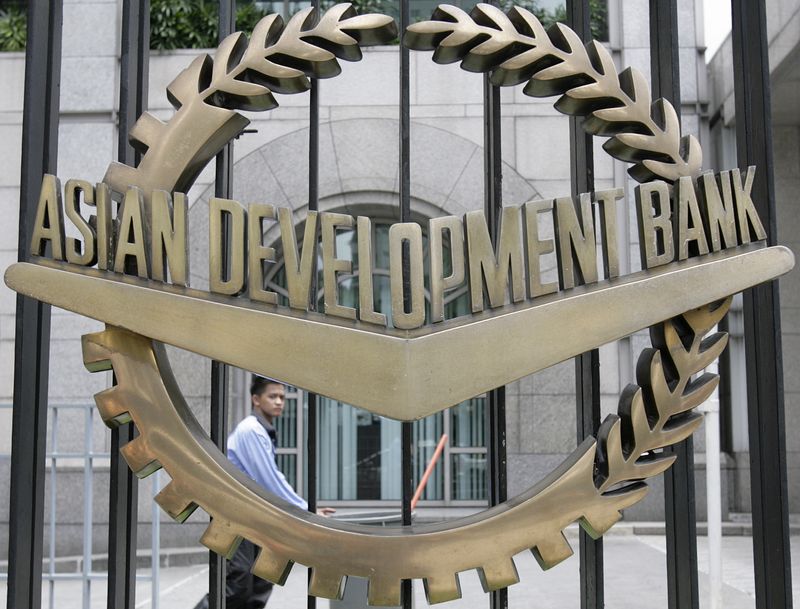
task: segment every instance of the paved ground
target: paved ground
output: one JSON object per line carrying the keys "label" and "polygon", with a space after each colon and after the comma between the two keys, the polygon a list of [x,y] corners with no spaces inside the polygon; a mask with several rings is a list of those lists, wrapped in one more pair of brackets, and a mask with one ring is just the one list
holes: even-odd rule
{"label": "paved ground", "polygon": [[[610,609],[650,609],[666,607],[665,537],[616,534],[605,537],[605,572],[606,606]],[[578,563],[575,556],[546,573],[540,570],[532,556],[528,553],[516,557],[521,583],[511,588],[509,606],[513,609],[570,609],[579,607],[578,590]],[[754,606],[751,537],[724,537],[723,541],[724,609],[749,609]],[[161,568],[159,604],[162,609],[191,609],[207,589],[207,566],[202,566]],[[295,567],[286,585],[276,588],[269,605],[270,609],[301,609],[306,607],[306,569]],[[481,609],[489,605],[475,572],[469,572],[461,575],[463,599],[436,606],[442,609]],[[79,609],[83,607],[82,582],[57,582],[53,607],[57,609]],[[701,607],[709,607],[707,579],[707,546],[705,538],[698,538],[698,558],[701,571],[700,589]],[[800,537],[792,537],[792,561],[794,605],[800,607]],[[152,609],[150,581],[141,581],[137,587],[137,609]],[[105,609],[105,581],[92,582],[90,608]],[[415,581],[415,607],[427,607],[421,584]],[[4,581],[0,586],[0,608],[6,609],[6,592]],[[48,584],[44,584],[43,605],[48,606]],[[336,609],[326,601],[319,601],[319,609]],[[149,575],[149,571],[142,571],[141,575]]]}

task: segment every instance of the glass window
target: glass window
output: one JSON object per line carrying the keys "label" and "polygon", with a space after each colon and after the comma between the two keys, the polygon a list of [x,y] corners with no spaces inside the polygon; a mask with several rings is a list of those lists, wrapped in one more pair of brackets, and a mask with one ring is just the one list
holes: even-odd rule
{"label": "glass window", "polygon": [[486,479],[487,472],[486,467],[486,454],[468,453],[457,453],[452,455],[452,496],[454,500],[486,500],[487,496]]}

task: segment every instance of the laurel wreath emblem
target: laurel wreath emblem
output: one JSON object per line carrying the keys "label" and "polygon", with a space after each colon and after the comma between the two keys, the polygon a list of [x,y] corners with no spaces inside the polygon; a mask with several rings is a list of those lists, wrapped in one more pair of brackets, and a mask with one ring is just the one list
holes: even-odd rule
{"label": "laurel wreath emblem", "polygon": [[[640,354],[636,383],[622,392],[617,415],[607,417],[595,438],[588,438],[545,480],[514,499],[469,518],[440,524],[380,530],[339,523],[304,512],[266,493],[235,468],[213,445],[182,399],[162,347],[148,338],[114,327],[83,337],[84,363],[92,371],[114,368],[119,384],[95,396],[103,420],[111,427],[133,419],[141,435],[123,449],[123,456],[139,477],[163,467],[173,478],[155,500],[181,523],[199,506],[213,518],[200,542],[220,554],[231,555],[243,537],[262,548],[252,572],[281,584],[295,562],[311,567],[310,593],[320,597],[339,598],[346,576],[368,577],[370,604],[399,605],[402,579],[423,579],[429,603],[460,598],[459,572],[477,568],[486,591],[509,586],[519,580],[512,556],[529,548],[546,569],[573,554],[562,530],[576,521],[597,538],[621,518],[620,511],[640,501],[648,491],[644,480],[668,469],[675,458],[658,451],[690,436],[702,420],[693,410],[715,390],[719,376],[700,372],[718,357],[728,342],[726,333],[709,333],[730,307],[730,298],[680,315],[651,329],[652,347]],[[505,14],[490,5],[478,5],[470,15],[453,6],[439,6],[430,21],[411,25],[403,40],[412,48],[435,49],[434,59],[442,63],[460,60],[467,69],[491,72],[493,82],[505,85],[528,81],[524,92],[537,96],[561,95],[555,107],[564,112],[588,116],[585,126],[592,133],[611,136],[604,146],[613,156],[634,162],[631,173],[638,181],[656,177],[671,181],[700,172],[701,152],[696,138],[681,135],[675,110],[664,99],[652,104],[645,80],[634,69],[617,74],[609,53],[594,41],[584,47],[575,33],[558,23],[546,32],[534,15],[518,7]],[[145,192],[186,188],[210,159],[248,123],[236,110],[264,110],[275,106],[272,91],[291,93],[306,90],[309,76],[323,78],[338,74],[336,59],[360,58],[359,45],[385,41],[396,36],[392,19],[379,15],[356,16],[350,5],[336,5],[316,23],[310,10],[300,12],[284,27],[278,16],[264,17],[249,40],[241,32],[224,39],[214,57],[200,56],[170,84],[169,95],[177,114],[166,124],[146,113],[131,130],[131,138],[145,153],[137,168],[112,163],[105,179],[116,190],[135,184]]]}
{"label": "laurel wreath emblem", "polygon": [[610,137],[603,147],[612,156],[634,164],[628,172],[639,182],[660,178],[672,183],[682,176],[698,177],[702,164],[702,150],[697,139],[691,135],[681,137],[680,121],[672,105],[663,98],[652,103],[648,82],[639,71],[629,68],[618,75],[611,53],[596,40],[585,45],[574,31],[560,23],[555,23],[547,31],[533,13],[521,7],[513,7],[508,14],[490,4],[478,4],[470,14],[453,5],[439,5],[431,20],[410,25],[403,42],[413,49],[434,51],[433,61],[444,64],[461,61],[464,69],[477,72],[490,72],[493,84],[505,86],[527,82],[523,90],[526,95],[534,97],[561,96],[555,103],[556,109],[567,114],[586,116],[585,129],[594,135]]}
{"label": "laurel wreath emblem", "polygon": [[318,19],[314,8],[302,9],[285,24],[279,15],[268,15],[258,22],[249,40],[241,31],[224,38],[213,57],[207,54],[200,55],[167,86],[167,97],[177,111],[166,124],[147,111],[136,122],[129,134],[132,145],[144,155],[136,168],[114,162],[109,167],[103,180],[114,190],[125,193],[129,185],[139,186],[146,200],[153,190],[187,192],[200,172],[223,147],[245,129],[250,121],[236,110],[265,111],[278,105],[272,93],[294,94],[309,90],[311,78],[331,78],[342,72],[338,60],[357,61],[362,57],[360,46],[388,43],[398,35],[392,17],[378,14],[357,15],[352,5],[346,3],[333,6]]}

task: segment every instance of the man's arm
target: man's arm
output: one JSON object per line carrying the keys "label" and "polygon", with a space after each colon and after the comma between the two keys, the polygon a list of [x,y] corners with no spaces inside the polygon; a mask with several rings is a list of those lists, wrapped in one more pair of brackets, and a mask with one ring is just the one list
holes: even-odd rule
{"label": "man's arm", "polygon": [[307,509],[307,502],[297,494],[277,467],[273,445],[268,435],[251,429],[239,435],[235,446],[229,446],[228,455],[232,462],[260,485],[273,494],[303,509]]}

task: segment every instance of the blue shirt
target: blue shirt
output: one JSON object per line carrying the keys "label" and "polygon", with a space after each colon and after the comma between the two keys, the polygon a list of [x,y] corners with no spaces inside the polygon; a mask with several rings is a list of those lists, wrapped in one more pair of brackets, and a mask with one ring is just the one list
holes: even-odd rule
{"label": "blue shirt", "polygon": [[286,501],[303,509],[307,509],[307,502],[297,494],[287,481],[283,473],[278,470],[276,463],[274,445],[267,428],[268,423],[256,415],[252,414],[239,423],[227,441],[227,457],[235,466],[268,491]]}

